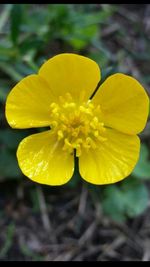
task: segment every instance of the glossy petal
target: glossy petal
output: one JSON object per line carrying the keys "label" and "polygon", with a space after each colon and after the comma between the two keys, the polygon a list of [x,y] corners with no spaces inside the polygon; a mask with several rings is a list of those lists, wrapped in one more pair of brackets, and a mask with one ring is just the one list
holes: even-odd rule
{"label": "glossy petal", "polygon": [[73,174],[74,168],[74,156],[70,154],[63,151],[61,144],[57,142],[56,137],[49,131],[47,131],[42,133],[34,134],[22,140],[18,148],[17,153],[18,162],[21,169],[24,174],[32,180],[38,183],[50,185],[61,185],[67,183],[71,178]]}
{"label": "glossy petal", "polygon": [[132,171],[137,162],[138,158],[139,158],[140,140],[136,135],[133,136],[124,134],[112,129],[107,129],[106,132],[107,141],[100,143],[98,148],[94,150],[89,150],[89,152],[84,151],[79,159],[79,170],[82,178],[91,183],[96,184],[109,184],[117,182],[123,179],[129,175]]}
{"label": "glossy petal", "polygon": [[39,71],[39,75],[43,77],[49,84],[53,91],[56,96],[61,96],[59,95],[65,96],[65,93],[70,93],[75,101],[78,102],[87,101],[92,94],[100,80],[100,71],[99,67],[96,62],[86,57],[74,54],[67,54],[63,53],[53,57],[47,61],[42,66]]}
{"label": "glossy petal", "polygon": [[103,114],[103,120],[105,125],[118,130],[125,133],[131,134],[135,134],[141,132],[145,126],[148,117],[149,101],[148,97],[144,89],[137,80],[129,76],[122,74],[117,73],[113,75],[108,78],[104,82],[100,87],[96,94],[93,98],[93,102],[101,105],[102,110]]}
{"label": "glossy petal", "polygon": [[40,76],[36,75],[29,75],[18,83],[10,92],[7,98],[6,105],[6,116],[7,120],[11,127],[16,128],[27,128],[34,127],[49,126],[50,124],[49,120],[50,114],[50,104],[54,101],[54,97],[51,90],[49,86]]}

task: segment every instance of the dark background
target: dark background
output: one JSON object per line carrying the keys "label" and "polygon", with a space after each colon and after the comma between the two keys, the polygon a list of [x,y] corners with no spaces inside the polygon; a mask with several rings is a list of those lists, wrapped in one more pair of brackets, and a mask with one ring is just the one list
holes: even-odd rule
{"label": "dark background", "polygon": [[103,80],[112,73],[121,72],[132,76],[139,80],[150,94],[150,4],[144,4],[40,4],[0,4],[0,11],[0,230],[0,260],[5,261],[15,260],[50,261],[70,261],[85,260],[94,261],[113,260],[126,261],[130,260],[145,261],[150,260],[150,157],[150,122],[148,122],[146,128],[140,135],[142,143],[139,162],[130,177],[114,185],[102,186],[91,185],[82,180],[76,171],[69,183],[60,187],[40,186],[21,174],[16,159],[16,150],[19,143],[24,137],[40,130],[36,129],[24,130],[14,130],[9,127],[5,118],[5,103],[7,95],[14,85],[24,77],[32,73],[36,73],[43,62],[47,59],[59,53],[71,52],[87,56],[93,59],[101,66]]}

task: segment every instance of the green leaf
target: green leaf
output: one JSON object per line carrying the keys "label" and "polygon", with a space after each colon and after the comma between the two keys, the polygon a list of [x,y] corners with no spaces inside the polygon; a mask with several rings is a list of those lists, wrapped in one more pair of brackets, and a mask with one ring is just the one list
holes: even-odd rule
{"label": "green leaf", "polygon": [[18,38],[20,33],[20,29],[22,20],[23,6],[22,4],[13,4],[10,15],[11,31],[11,39],[14,45],[16,45],[18,42]]}
{"label": "green leaf", "polygon": [[124,221],[126,217],[125,218],[124,198],[121,191],[119,189],[116,185],[111,185],[106,187],[105,186],[104,193],[103,191],[104,195],[102,201],[102,205],[104,212],[105,213],[110,216],[113,220],[118,221]]}
{"label": "green leaf", "polygon": [[142,182],[138,181],[133,178],[129,177],[129,178],[122,182],[120,186],[116,185],[110,185],[105,187],[103,192],[103,196],[102,205],[104,212],[112,218],[113,220],[118,221],[123,221],[128,217],[132,218],[141,214],[147,207],[149,199],[148,192],[147,188],[146,187]]}
{"label": "green leaf", "polygon": [[4,43],[3,45],[0,45],[0,60],[3,61],[7,61],[13,56],[14,52],[12,47],[8,47],[7,48],[6,43],[4,47]]}
{"label": "green leaf", "polygon": [[20,49],[20,53],[24,54],[23,55],[29,51],[30,50],[38,50],[42,49],[44,43],[43,40],[34,37],[34,39],[29,39],[29,38],[24,40],[20,45],[19,47]]}
{"label": "green leaf", "polygon": [[18,82],[19,81],[23,78],[23,76],[17,72],[14,68],[13,64],[11,62],[11,64],[7,62],[0,62],[0,70],[1,70],[11,77],[14,81]]}
{"label": "green leaf", "polygon": [[132,173],[132,175],[140,179],[150,179],[150,161],[148,160],[149,152],[148,148],[145,144],[141,144],[140,155],[139,160],[137,164]]}
{"label": "green leaf", "polygon": [[97,25],[90,25],[84,28],[81,28],[79,24],[78,27],[75,27],[74,30],[68,39],[68,42],[76,49],[82,49],[88,45],[91,41],[97,34],[98,30]]}
{"label": "green leaf", "polygon": [[125,179],[127,180],[122,183],[122,188],[121,188],[125,198],[125,202],[126,214],[131,218],[139,215],[147,208],[149,199],[148,190],[146,186],[141,182],[137,181],[130,177],[131,178]]}
{"label": "green leaf", "polygon": [[9,17],[11,8],[11,4],[5,4],[3,11],[1,11],[0,22],[0,32],[2,32],[3,28],[7,22]]}

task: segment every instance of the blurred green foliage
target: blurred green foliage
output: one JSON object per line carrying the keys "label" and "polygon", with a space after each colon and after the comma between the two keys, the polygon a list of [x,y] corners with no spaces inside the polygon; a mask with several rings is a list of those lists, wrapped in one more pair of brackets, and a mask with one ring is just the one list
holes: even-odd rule
{"label": "blurred green foliage", "polygon": [[140,158],[139,159],[138,163],[133,171],[132,175],[136,177],[137,178],[145,180],[150,179],[150,167],[149,152],[148,148],[145,144],[141,144]]}
{"label": "blurred green foliage", "polygon": [[140,214],[146,209],[149,198],[148,196],[148,192],[146,187],[142,182],[130,177],[130,178],[125,179],[119,186],[114,185],[110,185],[106,187],[103,193],[102,203],[103,207],[105,213],[111,216],[114,220],[123,221],[126,217],[127,216],[131,218],[132,218]]}
{"label": "blurred green foliage", "polygon": [[[41,5],[27,4],[4,4],[0,6],[0,119],[1,123],[0,138],[0,180],[1,182],[7,179],[22,179],[21,171],[19,170],[16,158],[16,150],[19,143],[23,138],[31,133],[31,130],[22,131],[10,129],[6,121],[4,113],[5,109],[5,102],[7,95],[17,81],[29,74],[37,72],[40,65],[48,58],[58,53],[67,52],[72,52],[82,54],[90,57],[95,60],[100,64],[102,71],[102,79],[105,79],[108,75],[118,71],[131,72],[122,63],[128,56],[140,59],[140,61],[145,60],[145,52],[138,54],[136,51],[132,52],[132,45],[126,46],[119,48],[115,54],[106,44],[109,39],[109,34],[115,33],[120,43],[127,35],[127,31],[118,24],[111,25],[111,18],[118,10],[118,5],[104,5],[88,4],[84,5],[80,4],[45,4]],[[150,155],[147,143],[142,142],[140,157],[139,162],[130,177],[117,184],[92,188],[103,208],[104,212],[116,220],[122,221],[131,216],[131,218],[140,214],[146,209],[148,202],[148,191],[144,181],[150,179]],[[72,180],[66,186],[73,188],[77,186],[80,181],[78,171],[76,170]],[[148,82],[148,76],[141,76],[142,82]],[[136,23],[134,30],[138,33],[138,28]],[[10,244],[6,244],[6,251]],[[102,40],[106,38],[106,43]],[[88,189],[91,190],[91,185]],[[103,29],[106,29],[105,33]]]}
{"label": "blurred green foliage", "polygon": [[13,239],[15,231],[15,225],[13,222],[11,223],[7,226],[6,235],[6,239],[2,249],[1,248],[0,254],[0,258],[3,257],[5,257],[6,253],[7,254],[13,243]]}

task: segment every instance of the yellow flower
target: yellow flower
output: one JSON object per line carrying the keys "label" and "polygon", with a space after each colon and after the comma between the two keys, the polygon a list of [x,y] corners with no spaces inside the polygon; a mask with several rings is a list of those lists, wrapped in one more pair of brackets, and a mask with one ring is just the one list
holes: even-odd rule
{"label": "yellow flower", "polygon": [[132,171],[136,164],[139,156],[140,144],[140,140],[137,134],[141,132],[145,126],[147,120],[149,107],[149,99],[144,89],[139,82],[130,76],[119,73],[112,75],[106,79],[92,98],[93,92],[100,80],[100,70],[98,65],[92,60],[86,57],[74,54],[67,54],[63,53],[53,57],[44,63],[37,74],[27,76],[16,85],[9,94],[6,103],[6,117],[11,127],[20,129],[38,127],[49,126],[50,130],[40,133],[32,135],[23,139],[18,148],[17,155],[19,165],[23,173],[32,180],[42,184],[55,185],[61,185],[67,183],[72,177],[74,170],[74,150],[79,160],[79,171],[83,179],[94,184],[108,184],[117,182],[128,176]]}

